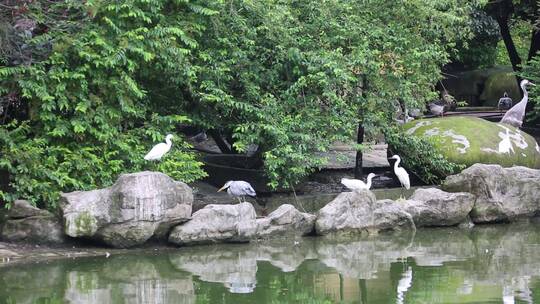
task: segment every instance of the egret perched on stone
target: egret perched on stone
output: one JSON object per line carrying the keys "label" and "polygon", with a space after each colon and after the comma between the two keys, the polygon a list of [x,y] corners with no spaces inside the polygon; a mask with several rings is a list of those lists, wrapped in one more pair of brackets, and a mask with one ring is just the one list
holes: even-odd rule
{"label": "egret perched on stone", "polygon": [[511,108],[513,103],[512,99],[509,97],[508,96],[507,92],[504,92],[503,97],[500,98],[498,102],[498,106],[497,107],[499,111],[503,110],[507,110]]}
{"label": "egret perched on stone", "polygon": [[401,198],[403,198],[403,186],[406,190],[410,189],[410,182],[409,175],[405,169],[401,167],[399,167],[399,164],[401,160],[399,156],[398,155],[394,155],[389,159],[395,159],[396,161],[394,164],[394,172],[400,182],[401,186],[402,186],[401,193]]}
{"label": "egret perched on stone", "polygon": [[237,198],[241,204],[241,199],[239,199],[245,196],[255,197],[256,196],[256,192],[255,191],[249,183],[245,181],[227,181],[224,186],[219,189],[218,192],[219,192],[226,189],[228,194]]}
{"label": "egret perched on stone", "polygon": [[520,86],[523,91],[523,97],[520,102],[515,105],[509,110],[504,115],[500,122],[520,128],[522,125],[528,100],[528,93],[526,89],[526,85],[535,85],[525,79],[521,81]]}
{"label": "egret perched on stone", "polygon": [[154,160],[159,160],[171,149],[173,136],[172,134],[168,134],[165,139],[165,143],[160,143],[154,146],[143,159],[151,161]]}
{"label": "egret perched on stone", "polygon": [[370,173],[367,177],[367,183],[365,183],[361,180],[355,179],[342,178],[341,180],[341,184],[342,184],[349,189],[353,191],[362,190],[369,190],[372,184],[372,178],[376,176],[375,175],[374,173]]}

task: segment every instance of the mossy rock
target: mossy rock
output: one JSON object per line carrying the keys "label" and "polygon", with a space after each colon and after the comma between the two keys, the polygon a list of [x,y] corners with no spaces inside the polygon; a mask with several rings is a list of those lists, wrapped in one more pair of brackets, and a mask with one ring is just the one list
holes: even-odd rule
{"label": "mossy rock", "polygon": [[502,72],[491,75],[486,81],[484,89],[479,99],[483,101],[483,106],[491,106],[496,107],[500,98],[504,96],[502,95],[506,92],[510,98],[512,98],[514,104],[520,101],[521,97],[520,90],[517,84],[516,79],[514,74],[510,72]]}
{"label": "mossy rock", "polygon": [[[463,117],[450,117],[415,120],[404,125],[406,135],[412,135],[426,138],[434,144],[435,148],[449,160],[455,163],[470,166],[476,163],[493,164],[498,164],[504,167],[517,166],[523,166],[540,169],[540,148],[533,137],[512,126],[487,121],[479,118]],[[505,153],[504,144],[509,142],[510,146]]]}

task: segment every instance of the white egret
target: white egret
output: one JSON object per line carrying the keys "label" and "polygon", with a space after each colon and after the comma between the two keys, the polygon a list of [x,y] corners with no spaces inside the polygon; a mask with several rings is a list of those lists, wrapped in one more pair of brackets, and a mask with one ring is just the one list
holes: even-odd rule
{"label": "white egret", "polygon": [[232,196],[236,197],[239,201],[239,203],[241,203],[241,199],[239,199],[245,196],[255,197],[256,196],[256,192],[255,191],[249,183],[245,181],[227,181],[224,186],[219,189],[218,192],[227,189],[227,193]]}
{"label": "white egret", "polygon": [[507,92],[504,92],[503,97],[500,98],[498,102],[498,106],[497,107],[499,111],[503,110],[507,110],[511,108],[513,103],[513,100],[509,97],[508,96]]}
{"label": "white egret", "polygon": [[160,143],[154,146],[143,159],[151,161],[154,160],[159,160],[171,149],[173,136],[172,134],[168,134],[165,139],[166,143]]}
{"label": "white egret", "polygon": [[394,172],[400,182],[400,183],[402,187],[401,194],[401,198],[403,198],[403,186],[406,190],[410,189],[410,182],[409,175],[405,169],[401,167],[399,167],[399,164],[401,160],[399,156],[397,155],[393,155],[393,156],[389,158],[397,160],[394,164]]}
{"label": "white egret", "polygon": [[520,86],[523,91],[523,97],[520,102],[515,105],[509,110],[504,115],[500,122],[520,128],[522,125],[528,100],[528,93],[526,89],[526,85],[535,85],[525,79],[521,81]]}
{"label": "white egret", "polygon": [[349,189],[353,191],[360,190],[369,190],[372,184],[372,178],[376,176],[375,175],[374,173],[370,173],[367,177],[367,183],[365,183],[361,180],[355,179],[342,178],[341,180],[341,184],[342,184]]}

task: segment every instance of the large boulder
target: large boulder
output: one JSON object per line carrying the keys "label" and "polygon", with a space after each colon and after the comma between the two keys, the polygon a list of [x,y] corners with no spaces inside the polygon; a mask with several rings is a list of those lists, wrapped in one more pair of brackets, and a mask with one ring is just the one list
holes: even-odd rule
{"label": "large boulder", "polygon": [[473,209],[470,214],[471,218],[474,223],[502,222],[508,222],[520,217],[531,217],[540,214],[540,170],[536,170],[524,167],[518,167],[504,168],[498,165],[490,165],[476,164],[458,174],[447,177],[442,186],[444,190],[453,192],[458,191],[464,191],[474,194],[476,198]]}
{"label": "large boulder", "polygon": [[453,226],[460,224],[468,219],[468,215],[474,206],[475,196],[467,192],[450,193],[434,188],[421,189],[416,190],[412,196],[404,203],[404,207],[407,212],[411,214],[414,220],[416,227]]}
{"label": "large boulder", "polygon": [[[404,125],[405,134],[423,137],[432,142],[436,150],[442,154],[449,160],[455,163],[470,166],[476,163],[498,164],[504,167],[519,166],[524,166],[532,168],[540,168],[540,148],[533,137],[512,126],[487,121],[483,119],[472,117],[457,116],[450,117],[415,120]],[[509,142],[510,146],[504,146]]]}
{"label": "large boulder", "polygon": [[65,242],[65,237],[60,219],[48,211],[37,208],[33,206],[26,200],[16,200],[11,207],[7,215],[7,219],[1,230],[0,238],[4,240],[11,241],[50,244],[56,244]]}
{"label": "large boulder", "polygon": [[183,183],[175,181],[163,173],[146,171],[137,173],[121,175],[112,187],[90,191],[80,191],[62,194],[60,201],[60,207],[64,222],[65,233],[72,237],[80,237],[100,240],[113,247],[129,247],[142,244],[152,237],[161,238],[166,236],[170,228],[189,219],[191,214],[193,198],[192,189]]}
{"label": "large boulder", "polygon": [[301,236],[309,234],[314,230],[314,224],[316,217],[315,215],[307,213],[303,213],[296,209],[293,205],[288,204],[284,204],[264,218],[258,219],[256,220],[257,224],[256,238],[265,238],[290,235],[295,236]]}
{"label": "large boulder", "polygon": [[400,205],[393,201],[389,200],[385,200],[377,202],[373,193],[368,190],[363,191],[345,192],[338,195],[335,199],[319,210],[315,224],[316,234],[323,235],[338,233],[346,233],[355,234],[364,232],[371,233],[377,232],[383,230],[414,226],[411,215],[404,210]]}
{"label": "large boulder", "polygon": [[202,244],[224,242],[246,242],[253,238],[257,230],[255,209],[250,203],[245,202],[233,205],[227,204],[222,205],[214,204],[207,205],[202,209],[194,213],[191,220],[184,224],[174,227],[169,236],[169,241],[175,244],[180,245]]}

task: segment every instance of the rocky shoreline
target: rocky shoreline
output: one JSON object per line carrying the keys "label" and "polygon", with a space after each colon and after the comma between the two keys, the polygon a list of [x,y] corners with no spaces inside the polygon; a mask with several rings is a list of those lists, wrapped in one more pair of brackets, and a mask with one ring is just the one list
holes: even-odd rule
{"label": "rocky shoreline", "polygon": [[[353,234],[374,234],[384,231],[413,231],[421,227],[440,227],[451,226],[470,227],[476,224],[511,222],[540,215],[540,171],[523,167],[503,168],[497,165],[475,164],[459,174],[448,177],[441,186],[442,190],[434,188],[417,189],[410,198],[398,200],[378,200],[371,191],[343,192],[314,214],[299,211],[291,204],[283,204],[267,216],[258,217],[252,204],[245,202],[238,204],[212,204],[192,213],[193,194],[190,187],[159,172],[142,172],[120,176],[116,183],[109,188],[89,191],[62,194],[58,215],[34,207],[24,200],[16,201],[8,213],[0,234],[0,260],[14,260],[109,255],[136,250],[153,250],[174,249],[179,246],[215,243],[236,243],[281,238],[297,239],[303,236],[331,236]],[[89,240],[93,242],[91,246],[83,245]]]}

